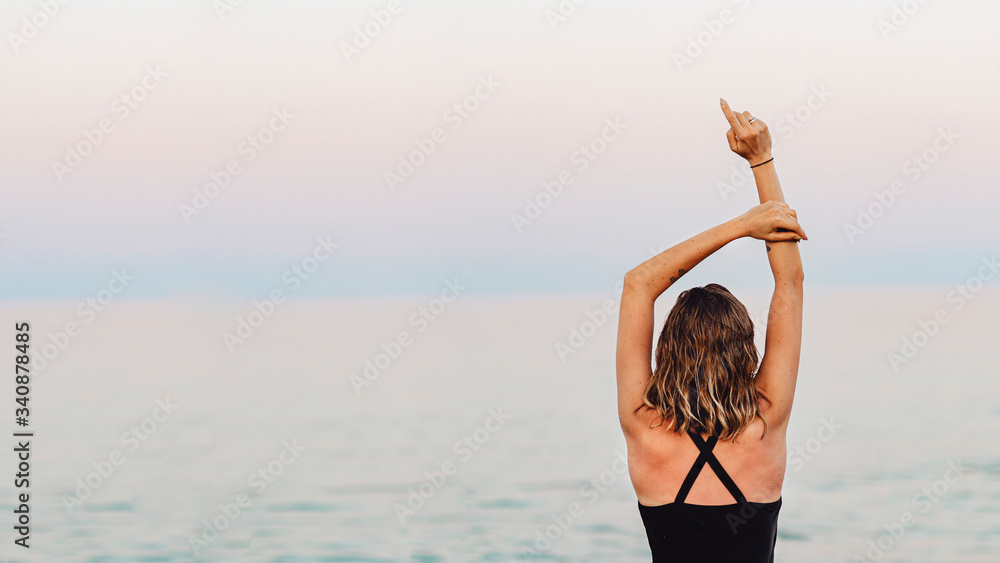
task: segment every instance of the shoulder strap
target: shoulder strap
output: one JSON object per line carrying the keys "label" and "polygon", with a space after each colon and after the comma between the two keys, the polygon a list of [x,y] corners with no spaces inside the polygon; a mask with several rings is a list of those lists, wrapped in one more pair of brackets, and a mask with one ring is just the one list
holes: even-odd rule
{"label": "shoulder strap", "polygon": [[688,433],[701,452],[689,472],[675,499],[675,503],[683,503],[705,463],[707,462],[739,505],[747,502],[743,494],[721,465],[712,451],[717,443],[717,436],[710,436],[707,442],[701,438],[700,434],[689,431]]}
{"label": "shoulder strap", "polygon": [[714,435],[710,437],[707,444],[703,441],[699,435],[689,432],[693,439],[697,438],[695,442],[701,452],[692,466],[675,498],[675,503],[683,503],[686,497],[696,480],[698,475],[710,456],[712,456],[711,451],[714,447],[717,439]]}

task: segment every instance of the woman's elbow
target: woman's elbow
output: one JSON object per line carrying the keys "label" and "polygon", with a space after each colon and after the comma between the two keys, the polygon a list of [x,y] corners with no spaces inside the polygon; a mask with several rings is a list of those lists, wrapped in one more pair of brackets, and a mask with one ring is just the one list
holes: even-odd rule
{"label": "woman's elbow", "polygon": [[641,290],[646,287],[646,280],[642,272],[636,268],[628,271],[624,276],[623,285],[623,292],[633,292]]}
{"label": "woman's elbow", "polygon": [[793,271],[791,278],[792,283],[800,287],[801,287],[804,281],[804,272],[801,266]]}
{"label": "woman's elbow", "polygon": [[775,285],[777,289],[790,290],[800,293],[802,292],[804,278],[804,274],[801,268],[797,268],[790,271],[782,271],[779,275],[775,275]]}
{"label": "woman's elbow", "polygon": [[804,279],[804,272],[801,264],[794,264],[775,272],[776,276],[776,280],[793,284],[801,285]]}

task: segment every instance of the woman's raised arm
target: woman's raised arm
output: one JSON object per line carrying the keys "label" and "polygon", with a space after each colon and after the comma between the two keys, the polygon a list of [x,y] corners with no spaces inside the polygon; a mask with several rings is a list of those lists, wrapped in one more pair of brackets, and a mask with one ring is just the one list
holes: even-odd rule
{"label": "woman's raised arm", "polygon": [[623,431],[629,435],[632,431],[636,413],[642,406],[645,387],[652,375],[651,363],[652,353],[654,302],[665,290],[704,259],[731,241],[743,236],[738,222],[729,221],[701,233],[652,257],[628,272],[625,276],[619,312],[616,358],[617,389],[619,417]]}
{"label": "woman's raised arm", "polygon": [[644,403],[642,396],[651,374],[654,302],[665,290],[704,259],[731,241],[746,236],[772,241],[789,240],[805,235],[794,216],[795,212],[783,204],[772,202],[754,208],[740,216],[701,233],[647,260],[627,273],[624,280],[619,316],[616,364],[619,415],[624,432],[629,433],[636,412]]}
{"label": "woman's raised arm", "polygon": [[[759,393],[765,400],[761,406],[769,421],[769,427],[784,427],[789,418],[794,394],[800,357],[802,321],[803,283],[804,276],[797,240],[764,243],[775,283],[768,316],[765,351],[756,380]],[[785,202],[771,153],[771,138],[766,125],[748,112],[733,112],[725,100],[721,100],[722,109],[730,125],[727,135],[731,149],[748,161],[752,168],[761,202]]]}

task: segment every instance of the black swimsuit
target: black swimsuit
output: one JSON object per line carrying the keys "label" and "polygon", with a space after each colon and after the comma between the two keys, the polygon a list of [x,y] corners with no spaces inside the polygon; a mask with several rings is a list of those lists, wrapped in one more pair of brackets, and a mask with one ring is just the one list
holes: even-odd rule
{"label": "black swimsuit", "polygon": [[[701,452],[688,474],[673,503],[651,507],[638,504],[640,514],[646,530],[654,563],[773,563],[777,528],[777,519],[782,499],[769,503],[748,502],[712,452],[718,437],[712,436],[706,442],[699,434],[688,432]],[[736,504],[714,506],[685,504],[686,497],[706,461],[736,501]]]}

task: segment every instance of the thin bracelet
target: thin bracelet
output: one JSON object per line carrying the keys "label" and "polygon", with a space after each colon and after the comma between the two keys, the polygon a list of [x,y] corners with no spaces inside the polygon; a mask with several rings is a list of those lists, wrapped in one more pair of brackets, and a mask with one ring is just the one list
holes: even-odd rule
{"label": "thin bracelet", "polygon": [[766,161],[760,163],[756,165],[752,165],[750,168],[752,169],[763,165],[768,163],[774,160],[773,156],[772,158]]}

